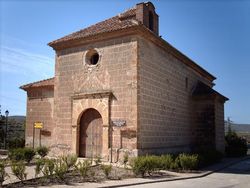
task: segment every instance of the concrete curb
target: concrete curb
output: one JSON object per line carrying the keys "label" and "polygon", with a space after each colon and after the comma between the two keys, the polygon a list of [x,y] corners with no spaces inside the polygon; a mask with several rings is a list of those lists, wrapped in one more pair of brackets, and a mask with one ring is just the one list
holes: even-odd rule
{"label": "concrete curb", "polygon": [[222,167],[218,168],[217,169],[205,172],[198,175],[191,176],[185,177],[170,178],[166,179],[157,180],[149,181],[134,183],[129,183],[117,185],[104,186],[98,187],[101,188],[108,188],[125,187],[139,185],[148,184],[164,182],[172,181],[183,180],[192,179],[201,178],[209,175],[222,170],[228,168],[228,167],[238,163],[244,161],[248,159],[250,159],[250,156],[246,156],[246,157],[239,159],[235,161],[230,162]]}

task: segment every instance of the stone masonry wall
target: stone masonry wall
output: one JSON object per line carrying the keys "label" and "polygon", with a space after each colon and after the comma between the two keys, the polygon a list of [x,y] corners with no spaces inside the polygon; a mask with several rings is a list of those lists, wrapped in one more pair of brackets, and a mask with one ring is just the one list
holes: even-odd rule
{"label": "stone masonry wall", "polygon": [[[34,122],[42,122],[44,126],[43,130],[49,131],[51,135],[46,134],[41,136],[41,145],[44,146],[50,146],[53,142],[52,136],[53,132],[54,123],[53,122],[53,117],[54,99],[53,88],[34,88],[27,91],[28,96],[27,97],[27,110],[26,121],[25,138],[26,146],[28,146],[32,147],[33,145],[33,130]],[[39,129],[35,129],[35,147],[39,146]]]}
{"label": "stone masonry wall", "polygon": [[[72,117],[80,116],[80,114],[72,114],[72,96],[81,93],[101,92],[108,90],[112,91],[113,95],[110,100],[110,121],[118,119],[126,120],[126,127],[136,129],[137,123],[137,73],[136,69],[137,63],[137,43],[135,37],[120,37],[122,38],[88,44],[74,48],[57,51],[55,78],[55,126],[56,124],[55,144],[59,147],[63,146],[72,150]],[[85,62],[85,58],[86,52],[90,49],[95,49],[100,54],[99,63],[95,66],[88,66]],[[121,128],[113,127],[112,136],[112,147],[117,149],[121,147],[119,135]],[[122,145],[123,148],[136,149],[136,137],[130,139],[124,138]]]}
{"label": "stone masonry wall", "polygon": [[215,141],[216,149],[221,152],[224,153],[225,151],[225,142],[224,135],[225,137],[224,116],[224,102],[223,102],[219,100],[215,100]]}
{"label": "stone masonry wall", "polygon": [[192,142],[192,108],[191,93],[198,80],[201,80],[209,85],[213,84],[205,79],[178,60],[178,59],[148,40],[140,38],[138,46],[139,46],[138,55],[139,60],[138,67],[139,81],[138,85],[139,89],[138,94],[138,101],[139,121],[138,130],[139,134],[138,147],[140,153],[152,153],[175,152],[189,150]]}
{"label": "stone masonry wall", "polygon": [[204,97],[197,97],[193,98],[193,119],[192,123],[194,126],[193,137],[194,135],[193,148],[194,150],[207,149],[215,149],[215,120],[215,108],[214,99],[210,97],[206,97],[202,96]]}

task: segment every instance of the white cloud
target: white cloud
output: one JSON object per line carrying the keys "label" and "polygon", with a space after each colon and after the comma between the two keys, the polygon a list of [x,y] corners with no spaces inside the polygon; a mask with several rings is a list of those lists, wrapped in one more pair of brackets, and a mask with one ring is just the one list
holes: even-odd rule
{"label": "white cloud", "polygon": [[0,48],[0,103],[3,109],[8,109],[11,113],[16,115],[20,114],[24,115],[26,110],[26,96],[25,92],[19,89],[21,85],[55,76],[54,75],[54,58],[36,52],[39,51],[44,51],[43,47],[33,43],[29,44],[25,41],[13,38],[8,37],[10,40],[1,41]]}
{"label": "white cloud", "polygon": [[38,74],[44,76],[45,78],[52,74],[54,71],[53,72],[54,64],[54,59],[49,57],[34,53],[28,52],[22,49],[14,48],[12,47],[2,46],[0,47],[1,53],[1,60],[0,58],[1,66],[1,72],[4,73],[4,72],[27,76],[28,75],[34,75],[34,76]]}
{"label": "white cloud", "polygon": [[44,45],[36,42],[36,41],[31,42],[33,43],[17,38],[4,34],[4,36],[2,36],[1,41],[2,45],[5,46],[15,46],[16,48],[23,49],[39,49],[44,47]]}

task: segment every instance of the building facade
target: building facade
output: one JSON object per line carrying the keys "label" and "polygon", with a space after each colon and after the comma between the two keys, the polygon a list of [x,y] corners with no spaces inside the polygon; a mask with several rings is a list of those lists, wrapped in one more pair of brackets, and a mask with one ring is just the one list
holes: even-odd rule
{"label": "building facade", "polygon": [[[139,3],[135,7],[109,19],[49,43],[56,53],[55,62],[55,77],[53,78],[21,86],[27,93],[26,145],[45,145],[51,147],[51,154],[74,153],[81,157],[94,157],[99,156],[105,159],[115,162],[121,159],[125,153],[134,156],[145,154],[189,151],[198,147],[211,147],[224,152],[224,104],[227,98],[212,89],[216,78],[180,52],[159,36],[159,27],[158,16],[152,3],[147,3]],[[34,129],[34,122],[43,122],[43,129]]]}

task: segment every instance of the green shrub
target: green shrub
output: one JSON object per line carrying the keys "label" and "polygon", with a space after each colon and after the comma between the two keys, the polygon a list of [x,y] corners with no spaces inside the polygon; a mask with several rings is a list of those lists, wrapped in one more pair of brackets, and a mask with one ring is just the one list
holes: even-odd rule
{"label": "green shrub", "polygon": [[43,159],[38,159],[37,161],[36,159],[35,166],[35,177],[36,177],[41,173],[43,168],[44,168],[45,162],[45,160]]}
{"label": "green shrub", "polygon": [[207,150],[207,152],[206,153],[198,154],[187,154],[183,153],[178,155],[173,155],[169,154],[158,156],[150,155],[144,156],[140,156],[132,159],[130,163],[133,171],[135,175],[141,175],[143,178],[146,174],[151,175],[151,173],[155,172],[159,170],[177,170],[177,171],[181,169],[184,170],[194,170],[198,168],[201,162],[205,164],[206,164],[211,161],[216,161],[220,159],[221,159],[222,155],[221,153],[215,150]]}
{"label": "green shrub", "polygon": [[62,156],[61,158],[62,160],[66,165],[69,171],[70,169],[71,168],[76,164],[77,160],[77,156],[75,155],[65,155],[67,156]]}
{"label": "green shrub", "polygon": [[45,157],[48,153],[49,151],[48,147],[42,146],[37,148],[36,147],[36,151],[41,157]]}
{"label": "green shrub", "polygon": [[151,175],[151,173],[161,168],[161,164],[160,157],[155,156],[151,155],[146,155],[148,156],[141,156],[134,158],[131,162],[132,169],[135,174],[137,175],[141,175],[143,178],[146,174]]}
{"label": "green shrub", "polygon": [[92,182],[95,178],[95,171],[90,169],[90,176],[92,180]]}
{"label": "green shrub", "polygon": [[11,165],[11,169],[13,174],[22,182],[27,178],[27,173],[25,173],[26,167],[23,161],[18,161],[20,162],[12,162]]}
{"label": "green shrub", "polygon": [[196,154],[190,155],[192,154],[186,154],[182,153],[184,154],[179,154],[178,158],[179,158],[181,168],[184,170],[192,170],[197,169],[199,163],[198,159],[198,155]]}
{"label": "green shrub", "polygon": [[199,166],[199,167],[203,167],[219,162],[223,158],[223,154],[220,152],[214,149],[205,149],[207,150],[200,151],[198,152]]}
{"label": "green shrub", "polygon": [[147,160],[148,165],[147,170],[147,172],[150,176],[151,174],[152,173],[162,168],[161,165],[160,157],[158,156],[150,155],[152,156],[148,156],[146,162]]}
{"label": "green shrub", "polygon": [[56,161],[54,168],[54,173],[57,178],[61,180],[64,180],[66,174],[69,168],[68,167],[65,161],[61,158],[57,160]]}
{"label": "green shrub", "polygon": [[102,165],[101,168],[103,171],[107,179],[109,179],[110,174],[112,170],[112,165]]}
{"label": "green shrub", "polygon": [[[4,141],[5,133],[4,135],[4,130],[2,128],[0,131],[0,143],[3,143]],[[0,116],[0,126],[1,124],[1,114]]]}
{"label": "green shrub", "polygon": [[100,156],[96,156],[95,160],[94,160],[96,165],[100,165],[101,163],[101,157]]}
{"label": "green shrub", "polygon": [[11,149],[8,154],[9,159],[16,161],[20,161],[24,160],[29,163],[33,158],[35,154],[35,153],[34,149],[30,148],[18,148],[16,149]]}
{"label": "green shrub", "polygon": [[51,176],[53,174],[55,166],[55,160],[53,159],[47,159],[44,161],[44,165],[42,171],[42,172],[45,177]]}
{"label": "green shrub", "polygon": [[82,162],[79,161],[77,165],[75,167],[77,171],[78,173],[79,171],[79,173],[84,180],[87,176],[91,166],[91,161],[87,160],[85,160]]}
{"label": "green shrub", "polygon": [[35,156],[35,152],[33,148],[22,148],[23,150],[24,160],[29,163],[30,163],[30,162],[33,158]]}
{"label": "green shrub", "polygon": [[20,148],[24,148],[25,146],[25,139],[21,138],[16,138],[14,139],[8,140],[8,148],[11,149]]}
{"label": "green shrub", "polygon": [[230,157],[236,157],[245,156],[247,153],[248,148],[247,147],[247,143],[246,139],[239,137],[235,132],[231,131],[225,136],[226,145],[225,150],[227,156]]}
{"label": "green shrub", "polygon": [[173,162],[171,163],[170,168],[172,170],[179,170],[181,168],[180,161],[179,157],[177,155],[174,159],[173,157]]}
{"label": "green shrub", "polygon": [[6,162],[2,160],[0,160],[0,186],[1,188],[4,181],[5,181],[8,176],[8,175],[5,170],[6,164]]}
{"label": "green shrub", "polygon": [[145,156],[138,156],[140,157],[133,158],[131,161],[132,171],[133,171],[135,175],[141,175],[143,178],[145,175],[147,170],[146,167]]}
{"label": "green shrub", "polygon": [[163,155],[159,157],[160,163],[161,170],[162,169],[167,170],[171,169],[171,166],[173,162],[174,164],[174,160],[172,155],[168,154],[167,155]]}
{"label": "green shrub", "polygon": [[128,153],[126,151],[123,158],[123,163],[126,167],[127,166],[129,159]]}
{"label": "green shrub", "polygon": [[13,149],[9,150],[8,154],[8,158],[11,160],[18,161],[24,160],[24,152],[23,148],[16,148],[18,149]]}

